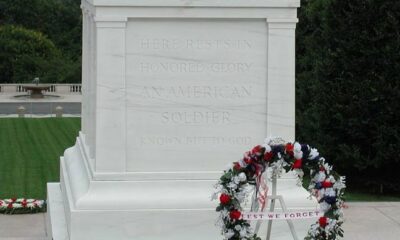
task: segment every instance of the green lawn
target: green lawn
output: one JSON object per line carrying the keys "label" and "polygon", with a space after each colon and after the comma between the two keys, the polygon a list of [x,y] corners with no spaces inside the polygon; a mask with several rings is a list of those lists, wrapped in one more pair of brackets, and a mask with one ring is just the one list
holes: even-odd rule
{"label": "green lawn", "polygon": [[63,155],[64,150],[69,147],[74,145],[75,139],[80,128],[80,118],[27,118],[23,119],[13,118],[0,118],[0,198],[23,197],[45,199],[46,195],[46,182],[59,182],[59,157]]}
{"label": "green lawn", "polygon": [[361,202],[370,201],[400,201],[400,196],[398,195],[384,195],[368,193],[353,191],[345,191],[345,200],[350,202],[357,201],[363,201]]}

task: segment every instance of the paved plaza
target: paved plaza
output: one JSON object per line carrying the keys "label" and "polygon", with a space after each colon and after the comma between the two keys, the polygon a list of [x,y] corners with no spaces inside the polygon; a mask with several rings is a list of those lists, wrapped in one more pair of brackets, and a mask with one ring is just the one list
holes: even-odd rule
{"label": "paved plaza", "polygon": [[[345,233],[345,240],[396,240],[400,239],[400,202],[374,202],[366,203],[358,202],[348,203],[349,207],[345,210],[346,220],[344,227]],[[45,214],[36,214],[32,215],[0,215],[0,240],[49,240],[46,236]]]}
{"label": "paved plaza", "polygon": [[60,95],[56,98],[34,99],[23,99],[14,97],[15,94],[6,94],[2,93],[4,94],[0,94],[0,117],[16,117],[17,115],[18,108],[22,106],[25,108],[26,117],[30,117],[32,116],[39,117],[41,116],[46,117],[53,116],[56,112],[56,108],[60,106],[63,108],[63,113],[67,116],[79,116],[81,113],[81,104],[82,96],[79,94],[70,94]]}

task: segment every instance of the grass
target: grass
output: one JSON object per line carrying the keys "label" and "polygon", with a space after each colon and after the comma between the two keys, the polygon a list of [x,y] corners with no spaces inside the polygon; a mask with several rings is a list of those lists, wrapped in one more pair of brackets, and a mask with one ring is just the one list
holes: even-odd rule
{"label": "grass", "polygon": [[363,201],[361,202],[376,201],[400,201],[400,196],[392,195],[384,195],[368,193],[360,192],[352,190],[347,190],[349,191],[345,191],[345,200],[350,202]]}
{"label": "grass", "polygon": [[74,145],[75,139],[80,128],[80,118],[27,118],[23,119],[13,118],[0,118],[0,198],[22,197],[44,199],[46,198],[46,182],[59,182],[59,159],[63,154],[64,150],[69,147]]}

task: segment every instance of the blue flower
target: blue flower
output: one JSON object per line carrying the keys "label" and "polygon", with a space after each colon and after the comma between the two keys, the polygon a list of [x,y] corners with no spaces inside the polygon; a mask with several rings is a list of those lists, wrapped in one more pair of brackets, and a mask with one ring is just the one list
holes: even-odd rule
{"label": "blue flower", "polygon": [[324,199],[327,203],[331,204],[331,205],[336,203],[336,197],[326,196]]}
{"label": "blue flower", "polygon": [[322,189],[322,183],[321,182],[317,182],[315,185],[315,188],[318,189]]}

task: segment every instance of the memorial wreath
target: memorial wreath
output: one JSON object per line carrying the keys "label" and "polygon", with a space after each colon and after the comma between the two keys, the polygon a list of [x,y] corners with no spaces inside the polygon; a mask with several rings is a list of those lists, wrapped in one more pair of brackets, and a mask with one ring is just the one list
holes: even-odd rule
{"label": "memorial wreath", "polygon": [[0,213],[7,214],[25,214],[32,213],[45,212],[46,210],[46,204],[44,200],[31,199],[19,198],[13,198],[9,199],[0,199]]}
{"label": "memorial wreath", "polygon": [[299,178],[299,183],[301,185],[304,173],[309,173],[310,182],[308,188],[311,197],[315,197],[319,204],[320,211],[323,215],[319,217],[318,221],[310,227],[305,240],[336,240],[343,236],[343,231],[341,227],[343,223],[343,214],[342,210],[344,205],[343,197],[345,185],[345,177],[341,176],[332,170],[332,166],[328,164],[324,158],[319,154],[318,150],[305,144],[296,143],[286,143],[282,139],[276,138],[272,139],[267,139],[263,145],[255,146],[252,150],[245,153],[243,158],[229,166],[225,171],[216,185],[216,189],[213,195],[214,200],[219,198],[219,204],[215,211],[220,213],[216,224],[221,228],[221,232],[227,240],[261,240],[253,231],[248,220],[244,218],[243,205],[251,192],[258,194],[260,195],[254,199],[260,203],[267,201],[265,191],[264,198],[260,188],[264,181],[263,174],[269,166],[276,173],[281,173],[283,169],[287,171],[292,170],[296,172]]}

